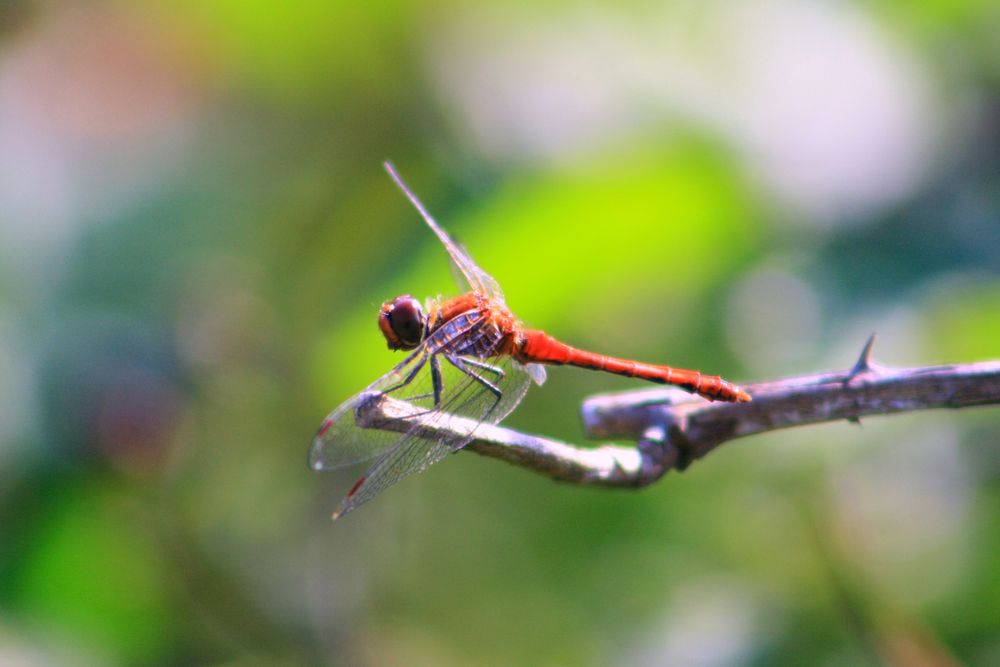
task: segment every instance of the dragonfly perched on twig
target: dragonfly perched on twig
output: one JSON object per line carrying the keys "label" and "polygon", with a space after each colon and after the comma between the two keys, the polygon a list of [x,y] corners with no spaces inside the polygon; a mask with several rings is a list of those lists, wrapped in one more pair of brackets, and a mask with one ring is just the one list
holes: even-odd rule
{"label": "dragonfly perched on twig", "polygon": [[[334,519],[352,511],[401,478],[424,469],[468,444],[475,436],[475,428],[449,432],[449,420],[461,417],[464,424],[497,424],[518,405],[532,381],[541,386],[546,376],[544,365],[572,365],[680,387],[710,400],[751,401],[748,393],[724,379],[699,372],[617,358],[574,348],[539,330],[526,329],[507,307],[501,287],[438,225],[388,161],[384,167],[447,250],[464,294],[444,301],[429,300],[425,307],[409,293],[384,302],[378,315],[378,325],[390,349],[408,351],[407,356],[389,372],[332,411],[316,433],[309,450],[309,465],[316,470],[332,470],[378,457],[373,466],[354,485],[334,514]],[[382,397],[405,402],[411,407],[392,424],[372,428],[361,415]]]}

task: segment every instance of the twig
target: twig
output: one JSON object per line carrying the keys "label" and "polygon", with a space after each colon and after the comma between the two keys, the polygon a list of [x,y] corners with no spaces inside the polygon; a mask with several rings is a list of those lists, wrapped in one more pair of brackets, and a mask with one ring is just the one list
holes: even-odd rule
{"label": "twig", "polygon": [[[870,361],[874,336],[870,337],[854,367],[847,372],[818,374],[743,385],[753,398],[751,403],[713,403],[674,389],[653,389],[595,396],[585,400],[582,407],[584,424],[589,437],[637,439],[637,447],[604,446],[585,448],[496,426],[482,425],[455,415],[442,424],[427,427],[429,436],[449,435],[456,438],[473,433],[474,439],[466,448],[531,470],[559,481],[616,487],[637,487],[651,484],[673,468],[682,470],[726,441],[763,432],[843,419],[858,423],[861,417],[937,408],[959,408],[1000,403],[1000,361],[915,368],[889,368]],[[421,412],[405,402],[382,397],[366,406],[372,424],[389,430],[408,429]]]}
{"label": "twig", "polygon": [[374,394],[371,400],[363,402],[358,408],[358,424],[364,427],[407,432],[416,421],[424,437],[462,440],[471,432],[476,438],[465,447],[480,454],[504,460],[558,480],[584,484],[628,485],[641,467],[640,455],[635,448],[608,446],[593,448],[580,448],[554,440],[526,434],[453,415],[442,421],[426,419],[427,412],[408,403],[379,394]]}

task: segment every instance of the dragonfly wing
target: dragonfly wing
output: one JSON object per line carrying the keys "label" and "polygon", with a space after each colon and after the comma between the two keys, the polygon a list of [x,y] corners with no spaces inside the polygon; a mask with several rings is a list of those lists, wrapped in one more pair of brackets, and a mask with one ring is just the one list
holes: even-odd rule
{"label": "dragonfly wing", "polygon": [[[439,226],[426,209],[401,178],[391,163],[387,161],[383,165],[397,185],[407,197],[445,247],[453,263],[471,289],[500,300],[504,299],[503,293],[497,281],[478,266],[464,249],[458,244]],[[461,280],[459,286],[464,287]]]}
{"label": "dragonfly wing", "polygon": [[413,437],[405,440],[398,446],[386,452],[366,474],[358,481],[333,514],[333,518],[336,519],[352,511],[404,477],[423,470],[455,451],[449,444]]}
{"label": "dragonfly wing", "polygon": [[423,393],[432,391],[430,375],[423,348],[418,349],[389,372],[364,390],[339,405],[326,417],[310,444],[308,461],[311,468],[318,471],[329,471],[361,462],[376,457],[390,448],[403,437],[400,433],[363,428],[356,423],[356,414],[373,393],[383,393],[413,376],[409,384],[397,390],[401,399],[406,400]]}
{"label": "dragonfly wing", "polygon": [[[476,343],[485,337],[484,320],[481,314],[471,311],[460,319],[461,323],[437,332],[425,341],[393,369],[368,387],[333,410],[324,421],[314,437],[309,449],[309,466],[318,471],[332,470],[373,458],[392,448],[406,435],[406,431],[366,428],[357,420],[361,411],[370,405],[375,397],[385,395],[427,411],[433,409],[441,391],[441,375],[440,360],[433,360],[430,351],[441,352],[450,346]],[[481,346],[490,349],[488,345]]]}
{"label": "dragonfly wing", "polygon": [[[465,372],[439,354],[443,391],[439,409],[409,409],[406,432],[392,448],[388,449],[357,483],[334,514],[335,518],[352,511],[404,477],[423,470],[466,445],[474,438],[477,427],[481,424],[496,424],[509,414],[523,398],[532,379],[523,366],[508,355],[500,355],[485,359],[473,359],[479,366],[464,363]],[[482,381],[484,380],[501,392],[500,397]]]}
{"label": "dragonfly wing", "polygon": [[449,267],[452,277],[460,292],[465,293],[476,290],[466,277],[465,273],[457,263],[453,259],[449,258]]}
{"label": "dragonfly wing", "polygon": [[540,386],[544,384],[547,378],[547,373],[545,367],[540,364],[530,363],[524,366],[525,370],[537,386]]}
{"label": "dragonfly wing", "polygon": [[[504,303],[504,294],[498,282],[475,263],[464,246],[453,239],[441,228],[431,221],[433,229],[448,250],[453,277],[461,290],[467,291],[474,290],[487,295]],[[468,278],[469,274],[474,276],[473,280]],[[461,260],[455,258],[461,256]]]}

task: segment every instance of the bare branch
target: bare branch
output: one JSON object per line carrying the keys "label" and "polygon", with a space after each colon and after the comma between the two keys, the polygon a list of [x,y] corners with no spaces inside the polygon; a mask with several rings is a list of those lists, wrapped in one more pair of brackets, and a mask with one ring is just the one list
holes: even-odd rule
{"label": "bare branch", "polygon": [[[457,438],[473,433],[475,438],[466,448],[529,469],[562,482],[619,487],[634,487],[648,485],[673,468],[683,469],[724,442],[763,432],[842,419],[857,422],[865,416],[940,408],[959,408],[1000,403],[1000,361],[961,365],[894,369],[871,362],[872,336],[851,371],[827,373],[742,385],[754,397],[751,403],[713,403],[674,389],[651,389],[595,396],[584,401],[582,412],[588,436],[598,438],[626,438],[638,441],[637,447],[604,446],[585,448],[496,426],[482,425],[458,416],[428,428],[428,437],[449,434]],[[407,430],[425,413],[409,404],[382,396],[359,409],[359,424],[390,430]]]}
{"label": "bare branch", "polygon": [[444,436],[448,439],[461,440],[473,431],[476,439],[465,447],[480,454],[500,459],[527,468],[556,480],[585,484],[619,486],[633,484],[641,468],[640,454],[635,448],[612,446],[592,448],[580,448],[554,440],[526,434],[453,415],[444,420],[427,418],[428,412],[408,403],[379,394],[372,394],[372,400],[363,402],[358,409],[358,424],[363,427],[408,432],[415,422],[421,425],[421,434],[430,439]]}

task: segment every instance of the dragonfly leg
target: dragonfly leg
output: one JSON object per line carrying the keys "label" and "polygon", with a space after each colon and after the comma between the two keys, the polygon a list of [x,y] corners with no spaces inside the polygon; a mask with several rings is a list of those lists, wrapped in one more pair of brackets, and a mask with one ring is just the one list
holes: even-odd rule
{"label": "dragonfly leg", "polygon": [[412,403],[417,401],[426,399],[434,397],[432,392],[426,392],[424,393],[407,396],[405,400]]}
{"label": "dragonfly leg", "polygon": [[503,369],[480,361],[474,358],[467,356],[460,357],[465,364],[493,373],[497,376],[498,379],[505,377],[505,373]]}
{"label": "dragonfly leg", "polygon": [[381,393],[388,394],[409,385],[413,380],[426,362],[427,360],[426,356],[417,362],[414,367],[402,381],[386,389]]}
{"label": "dragonfly leg", "polygon": [[437,355],[431,355],[430,360],[431,375],[435,409],[439,408],[441,404],[441,396],[443,389],[443,380],[442,378],[439,359]]}
{"label": "dragonfly leg", "polygon": [[[443,390],[443,378],[441,374],[440,361],[436,355],[430,355],[430,364],[432,384],[432,392],[417,394],[406,397],[406,401],[412,402],[434,397],[433,408],[424,412],[440,409],[441,397]],[[387,393],[402,388],[411,382],[415,373],[419,371],[424,362],[422,362],[408,377],[398,384],[391,387],[383,393]]]}
{"label": "dragonfly leg", "polygon": [[447,360],[458,369],[490,390],[495,396],[498,403],[503,395],[502,390],[497,386],[468,367],[463,359],[455,355],[446,355]]}

